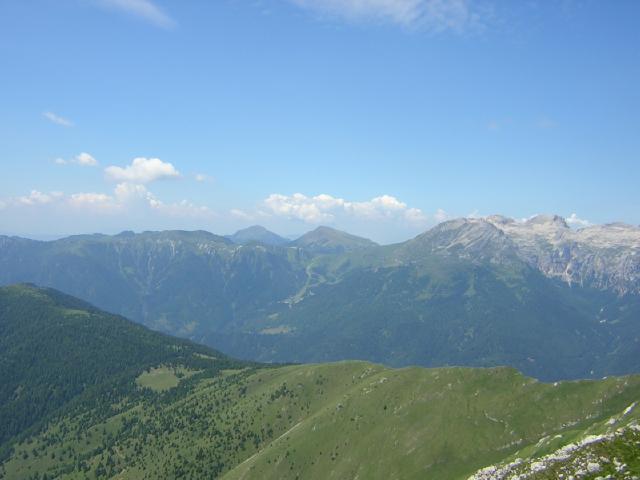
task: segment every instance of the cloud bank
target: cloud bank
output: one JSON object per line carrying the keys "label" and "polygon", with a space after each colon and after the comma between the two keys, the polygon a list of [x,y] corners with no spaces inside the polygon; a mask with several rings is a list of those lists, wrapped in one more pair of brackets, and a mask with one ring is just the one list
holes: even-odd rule
{"label": "cloud bank", "polygon": [[120,182],[130,182],[140,184],[146,184],[161,179],[179,178],[180,174],[172,164],[161,160],[157,158],[149,158],[139,157],[134,159],[130,165],[124,167],[114,166],[110,166],[105,169],[105,174],[109,180]]}
{"label": "cloud bank", "polygon": [[300,220],[310,224],[331,223],[341,217],[350,217],[369,220],[401,220],[411,223],[423,223],[428,219],[420,209],[407,207],[407,204],[390,195],[379,196],[367,201],[355,202],[325,194],[310,197],[300,193],[296,193],[292,195],[271,194],[263,202],[264,210],[270,214]]}

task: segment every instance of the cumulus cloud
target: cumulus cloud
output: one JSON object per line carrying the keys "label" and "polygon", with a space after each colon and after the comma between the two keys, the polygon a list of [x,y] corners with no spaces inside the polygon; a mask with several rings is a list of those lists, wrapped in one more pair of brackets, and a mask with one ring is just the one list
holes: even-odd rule
{"label": "cumulus cloud", "polygon": [[171,28],[175,26],[175,21],[159,7],[150,0],[98,0],[100,4],[108,8],[115,9],[142,19],[159,27],[166,28]]}
{"label": "cumulus cloud", "polygon": [[125,182],[117,184],[114,190],[115,197],[122,203],[126,203],[135,200],[142,199],[148,201],[148,202],[155,201],[155,197],[147,189],[144,185],[128,183]]}
{"label": "cumulus cloud", "polygon": [[73,123],[69,120],[54,113],[49,111],[46,111],[42,113],[44,117],[53,123],[66,127],[72,127]]}
{"label": "cumulus cloud", "polygon": [[93,156],[85,152],[80,153],[80,154],[69,160],[66,160],[62,158],[56,158],[54,162],[59,165],[75,164],[83,166],[97,166],[98,162]]}
{"label": "cumulus cloud", "polygon": [[570,216],[565,219],[567,223],[568,224],[573,227],[579,228],[580,227],[586,227],[592,225],[592,223],[587,220],[579,218],[576,213],[572,213]]}
{"label": "cumulus cloud", "polygon": [[390,195],[384,195],[360,202],[354,202],[324,194],[310,197],[300,193],[296,193],[292,195],[271,194],[262,203],[269,214],[300,220],[309,223],[332,223],[337,217],[344,216],[355,218],[374,220],[382,220],[387,219],[402,220],[412,223],[421,223],[426,221],[426,216],[418,208],[411,208],[405,203]]}
{"label": "cumulus cloud", "polygon": [[105,173],[110,180],[121,182],[127,182],[137,184],[146,184],[160,179],[175,178],[180,177],[180,174],[171,163],[165,162],[157,158],[149,158],[140,157],[133,159],[132,164],[125,167],[114,166],[110,166],[105,169]]}
{"label": "cumulus cloud", "polygon": [[415,26],[422,27],[434,32],[452,31],[457,33],[461,33],[482,27],[483,15],[472,0],[288,0],[294,4],[303,8],[353,21],[385,21],[405,26]]}
{"label": "cumulus cloud", "polygon": [[97,160],[92,156],[85,152],[83,152],[78,155],[74,159],[77,164],[85,166],[97,166],[98,164]]}
{"label": "cumulus cloud", "polygon": [[209,207],[196,205],[186,199],[176,202],[167,203],[159,199],[143,185],[139,184],[133,184],[124,182],[117,185],[114,191],[115,198],[120,205],[134,206],[136,205],[143,208],[149,208],[153,211],[169,216],[182,217],[198,217],[202,218],[214,216],[214,212]]}

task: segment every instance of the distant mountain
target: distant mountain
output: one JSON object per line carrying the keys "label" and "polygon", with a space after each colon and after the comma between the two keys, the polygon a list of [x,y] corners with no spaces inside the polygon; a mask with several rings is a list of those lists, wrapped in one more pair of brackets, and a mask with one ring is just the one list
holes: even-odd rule
{"label": "distant mountain", "polygon": [[593,287],[597,289],[613,291],[621,295],[631,294],[640,294],[640,227],[618,223],[590,226],[576,230],[569,228],[562,217],[541,215],[524,222],[518,222],[496,216],[488,217],[487,221],[510,237],[517,246],[521,257],[548,277],[557,278],[571,285]]}
{"label": "distant mountain", "polygon": [[292,242],[292,246],[301,247],[311,252],[320,254],[337,253],[342,253],[359,249],[366,248],[377,247],[376,243],[368,239],[356,236],[325,226],[320,226],[314,230],[305,234]]}
{"label": "distant mountain", "polygon": [[285,245],[289,243],[289,240],[274,233],[259,225],[255,225],[238,231],[234,234],[226,237],[236,244],[243,245],[252,242],[258,242],[266,245],[279,246]]}
{"label": "distant mountain", "polygon": [[466,260],[473,264],[477,264],[487,261],[494,264],[505,264],[519,261],[517,247],[510,237],[490,223],[483,220],[467,219],[458,219],[441,223],[415,238],[397,246],[393,251],[396,257],[406,263],[411,263],[435,256],[444,256]]}
{"label": "distant mountain", "polygon": [[[509,368],[407,368],[396,370],[365,362],[344,362],[320,365],[256,365],[234,361],[210,349],[148,331],[60,293],[29,286],[16,286],[0,289],[2,393],[1,411],[15,413],[2,418],[5,442],[0,442],[0,477],[15,480],[96,478],[153,479],[310,479],[343,478],[390,479],[464,479],[473,474],[476,480],[511,478],[500,474],[537,472],[537,478],[560,478],[559,471],[578,475],[581,470],[605,475],[623,473],[630,478],[640,474],[637,452],[640,412],[640,376],[542,384]],[[18,425],[13,418],[26,408],[41,421]],[[7,441],[6,425],[14,426]]]}
{"label": "distant mountain", "polygon": [[32,282],[60,289],[107,310],[115,311],[151,328],[202,342],[238,357],[263,361],[301,362],[359,359],[399,366],[415,364],[427,366],[458,365],[481,366],[510,365],[540,379],[589,378],[640,371],[640,228],[616,224],[571,230],[560,216],[540,216],[525,222],[495,216],[484,219],[459,219],[445,222],[404,243],[383,246],[323,226],[284,246],[251,243],[239,245],[226,238],[204,232],[150,232],[76,236],[50,242],[39,242],[13,237],[0,237],[0,284]]}
{"label": "distant mountain", "polygon": [[81,235],[50,242],[40,242],[12,237],[0,237],[0,284],[30,282],[55,288],[84,299],[101,308],[119,313],[155,329],[197,340],[203,332],[237,330],[247,318],[252,318],[298,291],[304,284],[306,277],[305,269],[307,253],[300,251],[290,251],[285,247],[238,245],[223,237],[204,232],[165,231],[140,233],[124,232],[118,235]]}

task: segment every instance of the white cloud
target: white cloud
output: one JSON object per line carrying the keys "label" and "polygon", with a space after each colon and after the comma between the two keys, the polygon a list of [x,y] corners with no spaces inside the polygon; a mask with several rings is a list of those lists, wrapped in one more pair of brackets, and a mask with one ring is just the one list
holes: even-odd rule
{"label": "white cloud", "polygon": [[196,217],[201,218],[214,216],[214,212],[209,207],[196,205],[186,199],[176,202],[166,203],[159,199],[143,185],[124,182],[116,185],[114,192],[115,202],[122,207],[143,209],[151,209],[151,211],[160,213],[167,216],[184,217]]}
{"label": "white cloud", "polygon": [[59,165],[75,164],[83,166],[97,166],[98,162],[93,156],[85,152],[84,151],[70,160],[66,160],[62,158],[57,158],[53,161]]}
{"label": "white cloud", "polygon": [[180,174],[171,163],[165,162],[157,158],[146,158],[140,157],[134,159],[131,165],[124,167],[110,166],[105,169],[105,173],[110,180],[121,182],[128,182],[138,184],[144,184],[152,182],[156,180],[168,178],[178,178]]}
{"label": "white cloud", "polygon": [[592,225],[592,223],[587,220],[579,218],[576,214],[577,213],[573,213],[568,217],[567,216],[566,221],[570,226],[579,228],[580,227],[586,227]]}
{"label": "white cloud", "polygon": [[85,152],[83,152],[78,155],[74,159],[77,164],[85,166],[97,166],[98,164],[97,160],[92,156]]}
{"label": "white cloud", "polygon": [[67,212],[70,207],[76,212],[99,213],[109,214],[118,213],[136,213],[148,216],[149,214],[156,213],[166,217],[210,219],[216,215],[209,207],[196,205],[186,200],[168,203],[161,201],[143,185],[123,182],[116,185],[112,195],[99,192],[82,192],[66,195],[61,192],[44,193],[34,189],[28,195],[11,198],[6,201],[0,201],[0,209],[14,207],[20,208],[55,207],[61,212]]}
{"label": "white cloud", "polygon": [[205,182],[211,179],[210,178],[208,175],[200,173],[199,173],[194,176],[194,177],[197,182]]}
{"label": "white cloud", "polygon": [[153,196],[144,185],[128,183],[125,182],[117,184],[114,190],[115,197],[122,203],[132,202],[133,200],[142,199],[149,201],[154,200]]}
{"label": "white cloud", "polygon": [[150,0],[99,0],[102,5],[114,9],[136,16],[159,27],[166,28],[171,28],[175,26],[174,20]]}
{"label": "white cloud", "polygon": [[69,120],[49,111],[45,111],[47,112],[43,112],[43,116],[47,119],[53,123],[66,127],[72,127],[73,123]]}
{"label": "white cloud", "polygon": [[407,204],[390,195],[383,195],[364,202],[352,202],[325,194],[310,197],[300,193],[289,196],[280,194],[271,194],[263,202],[265,208],[270,214],[303,221],[309,223],[331,223],[339,217],[347,217],[372,220],[400,220],[410,223],[422,223],[426,221],[426,216],[418,208],[409,208]]}
{"label": "white cloud", "polygon": [[418,26],[433,32],[451,31],[460,33],[481,28],[483,15],[475,6],[475,1],[469,0],[288,0],[294,4],[303,8],[353,21],[386,21],[405,26]]}

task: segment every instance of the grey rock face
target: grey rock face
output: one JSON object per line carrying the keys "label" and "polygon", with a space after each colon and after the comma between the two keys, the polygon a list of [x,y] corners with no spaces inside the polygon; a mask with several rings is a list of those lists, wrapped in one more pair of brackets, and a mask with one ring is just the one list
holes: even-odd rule
{"label": "grey rock face", "polygon": [[562,217],[555,215],[539,215],[525,221],[519,221],[499,215],[493,215],[485,218],[462,218],[441,223],[418,237],[401,245],[398,251],[400,258],[416,258],[418,253],[425,255],[453,255],[474,262],[488,261],[505,264],[515,259],[523,260],[530,266],[539,270],[547,277],[560,279],[570,285],[613,291],[619,295],[640,294],[640,228],[620,223],[592,226],[573,230]]}
{"label": "grey rock face", "polygon": [[498,217],[492,216],[485,219],[511,238],[517,246],[519,254],[525,261],[549,277],[559,278],[567,283],[604,290],[611,290],[621,295],[632,293],[640,293],[640,228],[634,226],[618,223],[585,227],[577,230],[571,229],[562,217],[554,216],[537,216],[523,222],[512,221],[506,222]]}

